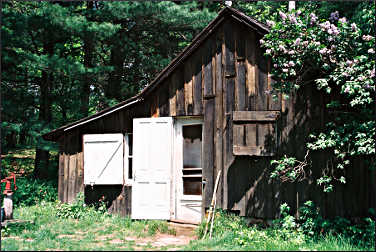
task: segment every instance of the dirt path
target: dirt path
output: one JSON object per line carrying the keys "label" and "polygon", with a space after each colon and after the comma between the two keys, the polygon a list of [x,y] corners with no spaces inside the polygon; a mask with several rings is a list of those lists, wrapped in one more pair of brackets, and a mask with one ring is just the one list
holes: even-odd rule
{"label": "dirt path", "polygon": [[134,240],[135,246],[142,250],[145,247],[149,247],[151,246],[150,250],[156,249],[164,247],[168,247],[167,251],[168,250],[179,250],[183,246],[187,245],[192,240],[198,239],[194,231],[198,228],[196,225],[174,223],[170,222],[169,224],[170,228],[176,231],[176,235],[168,234],[161,234],[159,233],[152,237],[140,238],[134,237],[130,237],[126,240]]}

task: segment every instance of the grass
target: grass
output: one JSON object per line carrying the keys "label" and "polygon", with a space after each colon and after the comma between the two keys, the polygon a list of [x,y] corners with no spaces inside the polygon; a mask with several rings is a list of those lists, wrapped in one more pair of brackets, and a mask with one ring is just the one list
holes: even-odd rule
{"label": "grass", "polygon": [[[194,240],[185,246],[154,246],[151,238],[159,233],[170,234],[174,235],[176,231],[170,228],[166,221],[147,220],[136,221],[115,215],[110,215],[89,209],[82,219],[65,218],[57,217],[58,202],[43,202],[37,206],[25,206],[16,208],[14,214],[16,219],[31,220],[34,224],[11,226],[2,230],[1,249],[5,251],[12,250],[126,250],[166,250],[173,247],[182,250],[216,250],[220,251],[227,250],[286,250],[351,251],[361,251],[374,250],[374,248],[357,246],[350,239],[340,236],[329,235],[315,239],[308,239],[301,233],[290,230],[270,228],[262,229],[255,226],[249,227],[238,217],[219,214],[216,219],[212,238]],[[198,235],[202,235],[204,227],[203,223],[198,229]]]}
{"label": "grass", "polygon": [[70,218],[61,218],[56,216],[56,212],[58,208],[58,202],[43,202],[38,206],[27,206],[16,208],[14,214],[16,219],[29,220],[34,222],[34,224],[20,225],[14,225],[2,229],[1,250],[7,251],[10,250],[98,250],[129,250],[149,248],[150,249],[158,249],[150,243],[145,245],[138,245],[137,241],[146,237],[150,237],[154,236],[158,233],[174,233],[165,221],[135,221],[115,215],[104,214],[97,211],[88,211],[87,215],[79,220]]}

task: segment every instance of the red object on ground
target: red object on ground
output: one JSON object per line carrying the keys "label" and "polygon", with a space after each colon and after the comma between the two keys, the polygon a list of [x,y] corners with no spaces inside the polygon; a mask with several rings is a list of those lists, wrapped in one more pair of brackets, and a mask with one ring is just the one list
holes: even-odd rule
{"label": "red object on ground", "polygon": [[5,191],[4,189],[3,194],[5,194],[5,195],[10,193],[14,193],[13,192],[11,188],[11,182],[13,178],[14,184],[14,191],[18,190],[17,189],[16,182],[16,178],[14,173],[10,173],[12,174],[10,176],[5,178],[1,180],[1,183],[6,183],[5,187]]}

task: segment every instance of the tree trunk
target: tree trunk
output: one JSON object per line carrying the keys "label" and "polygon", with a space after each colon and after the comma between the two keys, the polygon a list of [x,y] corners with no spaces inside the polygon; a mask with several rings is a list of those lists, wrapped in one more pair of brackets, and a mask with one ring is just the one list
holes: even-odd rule
{"label": "tree trunk", "polygon": [[[46,127],[52,120],[52,114],[51,107],[52,103],[51,98],[51,94],[53,82],[53,75],[51,70],[47,69],[42,72],[42,76],[40,80],[40,107],[38,119],[42,126],[41,128]],[[36,148],[36,153],[33,173],[34,177],[43,179],[48,178],[49,151],[42,149],[38,142]],[[53,55],[54,49],[54,43],[48,43],[43,46],[44,52],[49,56]]]}
{"label": "tree trunk", "polygon": [[111,50],[110,63],[110,65],[114,67],[114,70],[110,73],[107,87],[105,91],[105,96],[108,98],[112,99],[114,98],[120,101],[124,99],[123,98],[122,95],[120,91],[122,79],[123,72],[124,54],[122,53],[122,49],[117,47],[118,46],[114,46]]}
{"label": "tree trunk", "polygon": [[[81,94],[81,98],[80,113],[82,117],[87,117],[88,115],[89,108],[90,86],[93,80],[93,78],[92,74],[87,72],[84,76]],[[84,51],[84,65],[85,69],[88,69],[93,67],[93,54],[94,46],[92,38],[89,34],[85,34],[84,37],[83,49]],[[92,10],[93,8],[93,2],[88,0],[87,5],[87,10]],[[86,18],[90,19],[90,16]]]}

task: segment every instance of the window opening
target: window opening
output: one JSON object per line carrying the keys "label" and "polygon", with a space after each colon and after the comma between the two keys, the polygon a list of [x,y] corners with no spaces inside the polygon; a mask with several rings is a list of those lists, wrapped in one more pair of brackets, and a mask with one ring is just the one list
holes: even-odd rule
{"label": "window opening", "polygon": [[125,135],[126,149],[124,157],[125,167],[125,171],[126,181],[131,182],[130,180],[134,179],[133,178],[133,168],[132,164],[133,158],[133,137],[132,133],[126,133]]}
{"label": "window opening", "polygon": [[183,126],[183,169],[182,167],[183,175],[183,195],[202,195],[202,189],[201,185],[202,177],[202,124],[198,125],[191,125]]}

